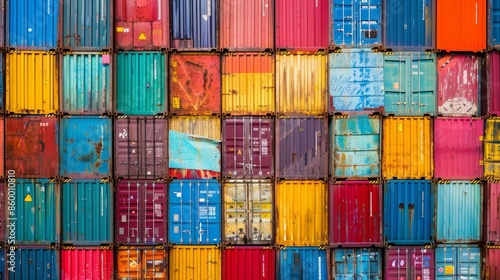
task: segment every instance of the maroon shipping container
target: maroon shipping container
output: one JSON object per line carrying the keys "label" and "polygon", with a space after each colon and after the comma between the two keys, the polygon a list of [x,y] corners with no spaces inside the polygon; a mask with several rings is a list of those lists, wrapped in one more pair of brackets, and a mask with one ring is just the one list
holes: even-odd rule
{"label": "maroon shipping container", "polygon": [[167,120],[163,118],[151,117],[121,117],[115,120],[115,176],[129,179],[136,178],[149,179],[164,178],[167,174],[167,160],[168,148]]}
{"label": "maroon shipping container", "polygon": [[327,177],[328,171],[328,136],[328,122],[327,118],[307,117],[292,117],[288,118],[279,118],[276,125],[277,137],[276,148],[278,155],[276,170],[278,178],[291,179],[323,179]]}
{"label": "maroon shipping container", "polygon": [[104,280],[113,279],[114,271],[113,250],[106,247],[77,247],[79,248],[71,247],[63,247],[61,251],[61,280],[84,279],[91,279],[95,280],[99,279]]}
{"label": "maroon shipping container", "polygon": [[444,55],[440,55],[438,59],[437,69],[438,77],[438,114],[446,116],[478,116],[479,88],[479,73],[480,61],[479,56],[470,54],[457,54],[453,55],[448,54]]}
{"label": "maroon shipping container", "polygon": [[221,63],[220,55],[205,54],[181,53],[183,54],[172,54],[170,58],[170,88],[171,94],[170,109],[170,113],[182,115],[205,115],[220,114],[221,110],[221,75],[220,71]]}
{"label": "maroon shipping container", "polygon": [[425,280],[431,280],[435,279],[435,264],[434,260],[435,256],[434,249],[430,249],[423,247],[414,247],[411,246],[407,247],[393,247],[385,250],[385,264],[384,279],[389,280],[412,280],[416,279]]}
{"label": "maroon shipping container", "polygon": [[485,205],[486,217],[485,239],[486,243],[491,244],[495,244],[500,245],[500,183],[488,183],[486,187]]}
{"label": "maroon shipping container", "polygon": [[235,117],[223,119],[223,141],[222,146],[223,156],[223,164],[222,169],[224,177],[233,178],[269,178],[274,176],[274,120],[270,118],[254,117]]}
{"label": "maroon shipping container", "polygon": [[[9,193],[8,186],[9,180],[7,179],[5,183],[4,182],[0,182],[0,238],[4,243],[6,240],[6,236],[8,239],[9,233],[7,233],[7,236],[5,235],[6,231],[6,221],[8,217],[7,215],[10,215],[9,212],[5,212],[6,207],[5,206],[5,197],[9,197]],[[11,185],[12,189],[15,188],[15,182],[14,185]],[[15,174],[12,174],[14,177],[11,178],[15,178]],[[8,177],[8,173],[7,176]]]}
{"label": "maroon shipping container", "polygon": [[496,280],[500,279],[500,247],[496,246],[488,246],[486,249],[486,256],[485,275],[485,279],[488,280]]}
{"label": "maroon shipping container", "polygon": [[329,200],[329,241],[331,246],[354,247],[362,247],[381,246],[383,243],[382,220],[382,188],[380,182],[360,181],[344,181],[330,183]]}
{"label": "maroon shipping container", "polygon": [[117,244],[135,244],[139,245],[148,244],[164,244],[166,241],[166,219],[167,215],[166,190],[166,184],[160,181],[146,180],[119,180],[116,186],[115,236],[115,240]]}
{"label": "maroon shipping container", "polygon": [[481,96],[482,112],[480,112],[484,115],[500,115],[500,52],[490,52],[486,54],[486,67],[482,67],[482,84],[481,88],[482,92]]}
{"label": "maroon shipping container", "polygon": [[271,280],[275,279],[275,250],[271,247],[259,247],[242,246],[238,247],[225,247],[222,252],[222,279],[229,280]]}
{"label": "maroon shipping container", "polygon": [[29,116],[20,116],[6,117],[5,144],[5,164],[6,170],[14,170],[17,178],[48,178],[58,176],[59,148],[58,133],[59,129],[58,125],[58,121],[56,117]]}
{"label": "maroon shipping container", "polygon": [[469,180],[483,178],[483,167],[481,162],[483,158],[482,139],[484,131],[484,122],[481,118],[463,117],[437,117],[434,121],[434,177],[439,179],[456,180]]}

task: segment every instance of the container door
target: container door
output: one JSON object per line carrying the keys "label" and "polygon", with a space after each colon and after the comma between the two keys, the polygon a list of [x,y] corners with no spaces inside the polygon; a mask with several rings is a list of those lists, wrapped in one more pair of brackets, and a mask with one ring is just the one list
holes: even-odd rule
{"label": "container door", "polygon": [[270,243],[273,239],[273,205],[273,189],[271,183],[253,183],[249,185],[249,207],[248,211],[249,215],[249,231],[247,236],[251,236],[251,243]]}

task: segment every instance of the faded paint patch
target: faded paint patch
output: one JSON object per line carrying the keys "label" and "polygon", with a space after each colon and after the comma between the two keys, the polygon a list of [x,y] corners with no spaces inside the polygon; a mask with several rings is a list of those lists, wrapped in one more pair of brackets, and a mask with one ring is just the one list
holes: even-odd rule
{"label": "faded paint patch", "polygon": [[465,97],[457,97],[452,99],[445,101],[442,105],[438,107],[438,111],[442,114],[451,115],[476,115],[478,110],[477,105],[471,101],[466,99]]}

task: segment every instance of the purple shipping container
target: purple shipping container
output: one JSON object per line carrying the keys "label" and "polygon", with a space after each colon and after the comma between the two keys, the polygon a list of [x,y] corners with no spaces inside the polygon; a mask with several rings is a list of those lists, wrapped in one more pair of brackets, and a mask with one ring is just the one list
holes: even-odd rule
{"label": "purple shipping container", "polygon": [[327,177],[328,169],[328,119],[315,117],[291,117],[289,118],[282,118],[278,119],[276,130],[277,136],[276,149],[278,153],[277,168],[277,177],[288,179],[323,179]]}
{"label": "purple shipping container", "polygon": [[274,168],[273,163],[274,157],[274,119],[258,117],[236,117],[223,119],[223,176],[231,178],[266,178],[273,177],[274,173]]}
{"label": "purple shipping container", "polygon": [[500,115],[500,52],[493,52],[486,54],[486,66],[481,69],[482,70],[481,101],[481,111],[482,115]]}
{"label": "purple shipping container", "polygon": [[434,258],[435,254],[433,249],[429,249],[425,247],[415,247],[412,246],[408,247],[393,247],[385,250],[385,266],[384,279],[389,280],[412,280],[416,279],[425,280],[431,280],[435,279],[435,265]]}

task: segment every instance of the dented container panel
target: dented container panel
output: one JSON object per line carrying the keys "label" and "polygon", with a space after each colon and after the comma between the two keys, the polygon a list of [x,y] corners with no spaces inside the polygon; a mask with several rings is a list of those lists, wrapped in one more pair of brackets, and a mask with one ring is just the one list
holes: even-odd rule
{"label": "dented container panel", "polygon": [[500,245],[500,183],[488,183],[486,186],[486,193],[484,202],[485,204],[485,213],[486,217],[485,222],[486,222],[485,229],[485,240],[487,243],[491,243]]}
{"label": "dented container panel", "polygon": [[481,268],[482,258],[481,249],[476,245],[438,245],[435,250],[436,270],[436,280],[455,279],[472,279],[477,280],[481,279]]}
{"label": "dented container panel", "polygon": [[168,267],[168,257],[167,250],[162,247],[119,247],[116,254],[117,268],[117,279],[121,280],[138,279],[167,279]]}
{"label": "dented container panel", "polygon": [[213,0],[196,0],[190,1],[174,0],[170,0],[172,9],[172,14],[171,19],[172,23],[171,44],[171,49],[184,50],[215,50],[218,46],[217,40],[219,35],[219,31],[217,23],[219,16],[219,6],[217,2]]}
{"label": "dented container panel", "polygon": [[276,252],[272,247],[239,246],[237,247],[225,247],[222,251],[222,278],[228,280],[272,280],[276,279],[275,276],[276,262],[275,258]]}
{"label": "dented container panel", "polygon": [[63,247],[60,253],[61,257],[61,280],[82,279],[98,279],[103,280],[108,279],[112,279],[114,275],[114,270],[113,251],[112,249],[88,248],[74,248],[68,249]]}
{"label": "dented container panel", "polygon": [[378,280],[382,279],[382,250],[374,248],[360,248],[352,249],[354,248],[344,249],[340,248],[332,251],[331,261],[332,263],[332,279],[357,279]]}
{"label": "dented container panel", "polygon": [[277,279],[328,279],[327,256],[327,250],[315,248],[316,247],[287,247],[279,250],[277,260],[278,263],[277,268]]}
{"label": "dented container panel", "polygon": [[429,249],[422,247],[413,246],[407,247],[398,247],[400,246],[386,249],[385,254],[385,279],[390,280],[406,280],[415,279],[428,280],[435,279],[435,254],[434,249]]}
{"label": "dented container panel", "polygon": [[174,246],[169,252],[169,273],[170,279],[221,279],[222,271],[221,249],[219,247],[209,246]]}
{"label": "dented container panel", "polygon": [[[59,279],[60,274],[59,253],[57,249],[49,249],[42,247],[39,248],[35,247],[17,247],[17,249],[13,251],[15,255],[15,271],[9,271],[8,275],[8,279],[14,280],[35,279]],[[7,254],[12,253],[9,250]]]}

